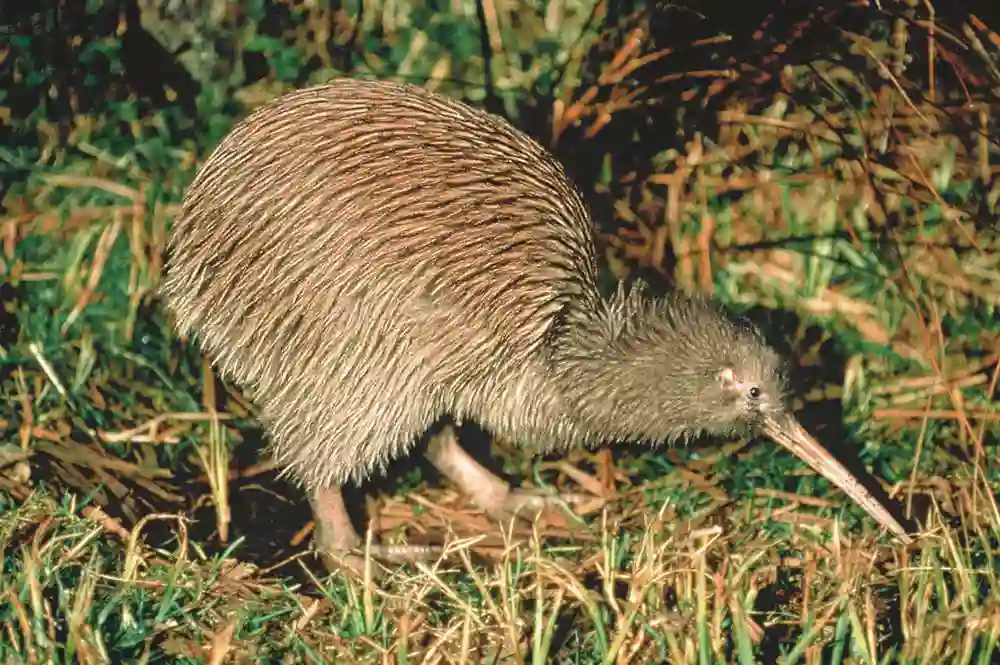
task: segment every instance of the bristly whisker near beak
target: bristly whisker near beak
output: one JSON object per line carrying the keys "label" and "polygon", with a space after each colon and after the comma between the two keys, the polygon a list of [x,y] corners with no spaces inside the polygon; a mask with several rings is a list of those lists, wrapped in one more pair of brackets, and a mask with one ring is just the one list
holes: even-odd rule
{"label": "bristly whisker near beak", "polygon": [[911,543],[912,539],[903,527],[875,497],[859,482],[857,478],[829,453],[816,439],[812,437],[792,415],[786,412],[763,413],[762,430],[767,436],[793,453],[842,490],[882,526],[891,531],[905,544]]}

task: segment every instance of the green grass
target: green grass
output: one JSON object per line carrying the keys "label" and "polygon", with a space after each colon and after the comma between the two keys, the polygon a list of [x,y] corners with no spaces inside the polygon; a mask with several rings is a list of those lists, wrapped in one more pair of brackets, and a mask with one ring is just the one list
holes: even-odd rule
{"label": "green grass", "polygon": [[[750,24],[730,26],[734,39],[709,41],[711,25],[682,45],[661,42],[655,7],[615,17],[584,2],[484,4],[485,38],[475,4],[368,3],[355,34],[356,6],[330,17],[327,4],[247,3],[235,14],[184,16],[165,5],[143,15],[142,25],[201,88],[160,69],[158,93],[140,84],[151,76],[102,6],[13,44],[0,64],[9,139],[0,150],[5,186],[0,231],[5,319],[0,326],[0,661],[7,663],[227,662],[560,663],[990,663],[997,659],[998,427],[1000,244],[997,234],[997,34],[969,18],[969,28],[936,22],[930,66],[927,15],[882,3],[900,22],[851,11],[812,20],[832,42],[809,37],[809,62],[788,67],[741,52]],[[641,275],[654,286],[711,291],[733,308],[759,320],[796,367],[796,408],[810,429],[852,467],[864,469],[918,526],[918,542],[904,548],[793,456],[762,441],[707,441],[672,449],[622,447],[533,460],[512,442],[494,441],[491,452],[517,482],[592,495],[580,518],[500,529],[411,458],[363,488],[375,538],[391,542],[445,542],[453,556],[443,562],[391,568],[383,579],[326,573],[307,551],[309,514],[303,497],[267,464],[253,410],[236,389],[218,382],[196,347],[176,338],[155,296],[169,224],[199,161],[246,110],[280,90],[344,74],[409,78],[506,113],[561,155],[593,204],[605,238],[609,278]],[[75,54],[81,76],[67,80],[59,49]],[[784,44],[780,25],[764,35]]]}

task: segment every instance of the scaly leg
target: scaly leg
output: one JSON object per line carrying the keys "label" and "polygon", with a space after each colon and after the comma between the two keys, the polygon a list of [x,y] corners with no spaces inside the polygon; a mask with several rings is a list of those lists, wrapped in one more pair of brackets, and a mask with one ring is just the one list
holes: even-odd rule
{"label": "scaly leg", "polygon": [[308,495],[314,518],[313,538],[316,548],[323,551],[347,551],[361,545],[362,541],[353,526],[345,506],[342,494],[339,488],[314,490]]}
{"label": "scaly leg", "polygon": [[[361,575],[364,569],[364,558],[356,554],[364,552],[363,541],[354,528],[347,511],[340,488],[316,489],[308,494],[314,517],[313,546],[320,554],[324,564],[331,572],[340,568],[341,562]],[[416,545],[393,546],[372,544],[369,550],[373,558],[389,562],[402,562],[428,558],[436,555],[439,548]]]}
{"label": "scaly leg", "polygon": [[557,506],[562,502],[570,503],[576,500],[576,495],[553,496],[537,494],[526,490],[513,489],[503,480],[481,465],[461,447],[452,426],[446,426],[430,440],[426,456],[438,470],[492,517],[503,520],[515,515],[529,519]]}

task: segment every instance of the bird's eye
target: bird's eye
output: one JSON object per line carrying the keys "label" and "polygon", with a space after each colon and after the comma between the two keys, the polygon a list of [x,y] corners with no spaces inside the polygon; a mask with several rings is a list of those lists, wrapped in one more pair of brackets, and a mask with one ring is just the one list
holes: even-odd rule
{"label": "bird's eye", "polygon": [[761,392],[760,387],[754,386],[749,389],[748,394],[751,399],[757,399],[761,397]]}

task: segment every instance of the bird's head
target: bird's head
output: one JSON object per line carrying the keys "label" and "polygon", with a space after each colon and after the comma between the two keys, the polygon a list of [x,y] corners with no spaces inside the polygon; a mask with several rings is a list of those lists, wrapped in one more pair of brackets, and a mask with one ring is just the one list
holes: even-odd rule
{"label": "bird's head", "polygon": [[672,294],[662,299],[643,298],[639,289],[627,294],[621,293],[612,310],[605,352],[597,356],[605,363],[606,379],[588,381],[589,386],[608,386],[602,390],[590,390],[586,398],[607,410],[609,404],[619,413],[627,413],[633,430],[652,440],[685,439],[701,433],[718,436],[751,435],[758,432],[767,416],[785,412],[785,385],[784,362],[750,322],[733,320],[713,299]]}
{"label": "bird's head", "polygon": [[[701,409],[712,414],[706,421],[715,425],[712,429],[740,431],[748,433],[758,433],[767,417],[786,412],[786,379],[783,360],[764,341],[756,330],[747,325],[712,320],[701,333],[705,337],[719,337],[720,342],[712,346],[715,350],[700,361],[705,365],[696,391]],[[726,343],[721,342],[721,338],[728,338]]]}
{"label": "bird's head", "polygon": [[787,391],[783,360],[765,341],[761,334],[749,324],[732,321],[708,301],[696,299],[684,301],[676,299],[667,309],[654,310],[647,321],[681,343],[687,351],[671,362],[681,375],[690,372],[697,397],[697,411],[701,412],[705,430],[711,432],[741,432],[749,435],[761,434],[790,451],[844,491],[873,517],[905,542],[910,542],[906,531],[876,498],[818,441],[800,423],[787,406]]}
{"label": "bird's head", "polygon": [[659,300],[645,299],[636,290],[629,294],[620,291],[602,328],[573,342],[570,366],[574,369],[577,405],[589,420],[624,438],[670,441],[704,433],[719,436],[764,434],[803,460],[839,487],[883,525],[907,541],[906,532],[878,500],[800,424],[787,407],[785,375],[782,360],[752,325],[731,320],[713,300],[675,295]]}

